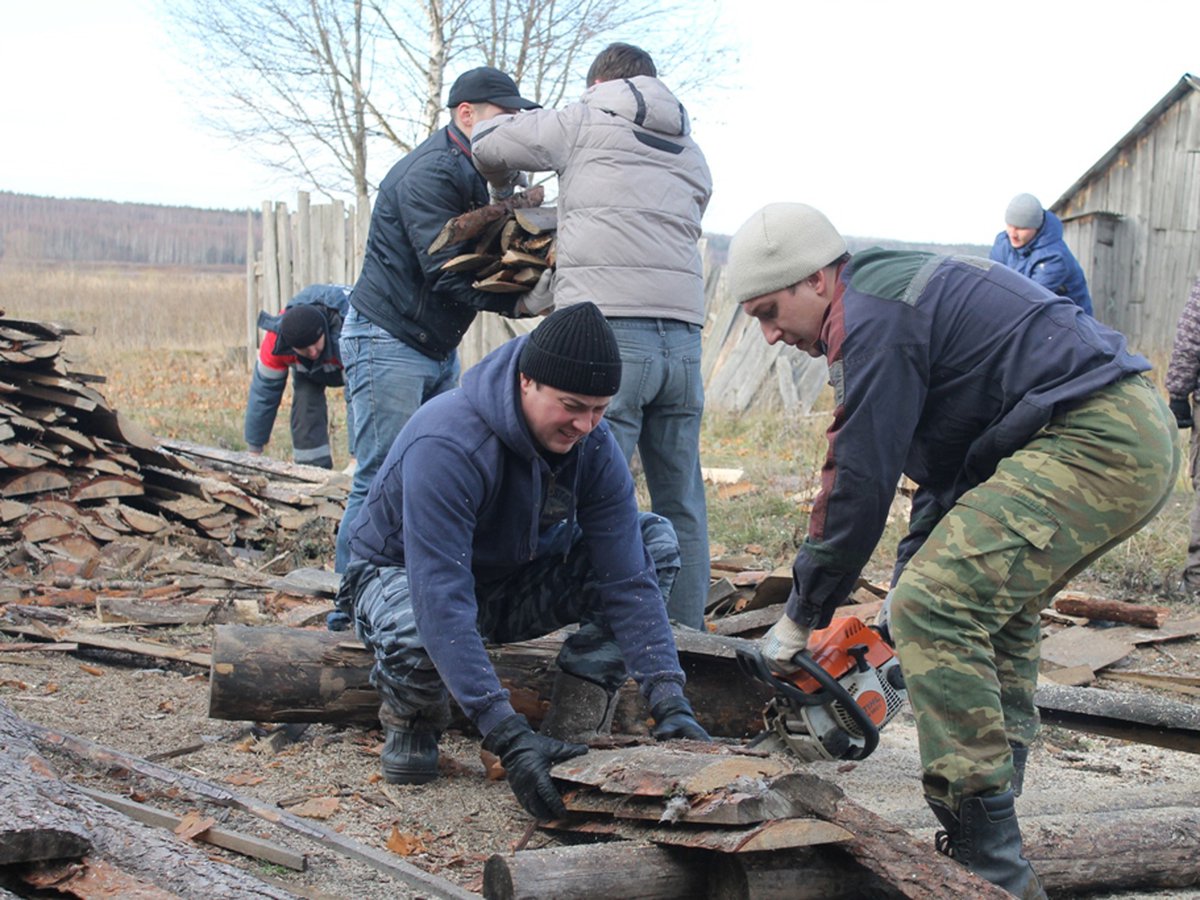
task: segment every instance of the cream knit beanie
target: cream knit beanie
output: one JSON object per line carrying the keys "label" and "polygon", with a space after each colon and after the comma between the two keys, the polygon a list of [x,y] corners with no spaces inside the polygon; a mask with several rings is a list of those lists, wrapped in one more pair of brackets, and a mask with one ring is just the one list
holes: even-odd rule
{"label": "cream knit beanie", "polygon": [[740,303],[796,284],[839,258],[847,249],[845,241],[823,213],[813,207],[799,203],[774,203],[763,207],[738,229],[730,244],[727,276],[730,291],[736,302]]}

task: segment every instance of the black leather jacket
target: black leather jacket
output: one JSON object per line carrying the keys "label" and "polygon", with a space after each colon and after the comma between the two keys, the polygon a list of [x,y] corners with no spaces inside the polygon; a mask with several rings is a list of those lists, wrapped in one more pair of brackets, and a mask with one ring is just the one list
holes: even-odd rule
{"label": "black leather jacket", "polygon": [[470,250],[470,242],[451,245],[432,255],[427,250],[449,219],[490,202],[486,182],[471,163],[469,140],[453,123],[436,132],[396,164],[381,183],[373,211],[362,270],[349,301],[359,313],[400,340],[433,359],[446,359],[456,348],[478,311],[485,310],[512,316],[516,302],[512,295],[484,293],[471,288],[472,274],[443,272],[441,266],[451,257]]}

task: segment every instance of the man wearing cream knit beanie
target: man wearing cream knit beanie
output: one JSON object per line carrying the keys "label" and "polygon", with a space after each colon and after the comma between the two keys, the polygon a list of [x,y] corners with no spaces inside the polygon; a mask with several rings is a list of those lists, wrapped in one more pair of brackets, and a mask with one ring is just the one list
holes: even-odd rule
{"label": "man wearing cream knit beanie", "polygon": [[774,203],[758,211],[738,230],[730,245],[727,283],[745,313],[758,320],[765,338],[827,359],[835,398],[828,450],[805,541],[797,554],[786,612],[759,645],[766,664],[779,673],[793,671],[813,629],[827,627],[876,549],[901,473],[917,483],[908,535],[899,543],[891,594],[890,625],[917,723],[926,798],[946,832],[948,853],[972,871],[1021,898],[1046,896],[1022,851],[1014,800],[1039,719],[1033,701],[1040,647],[1039,612],[1073,575],[1151,520],[1171,493],[1179,463],[1170,411],[1145,373],[1150,363],[1128,351],[1124,337],[1080,313],[1071,301],[988,259],[872,249],[848,256],[844,239],[820,211],[799,203]]}

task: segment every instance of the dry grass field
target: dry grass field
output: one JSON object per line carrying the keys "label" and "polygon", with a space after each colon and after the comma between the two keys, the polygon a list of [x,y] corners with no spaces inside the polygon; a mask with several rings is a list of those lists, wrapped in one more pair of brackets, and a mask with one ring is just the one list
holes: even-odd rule
{"label": "dry grass field", "polygon": [[[68,355],[75,370],[105,376],[106,383],[97,385],[109,402],[159,435],[242,450],[242,419],[249,375],[245,359],[245,284],[243,271],[113,267],[105,265],[47,266],[21,265],[0,259],[0,308],[12,316],[52,321],[74,327],[82,335],[68,339]],[[705,466],[744,470],[740,484],[709,486],[710,534],[714,555],[750,553],[769,566],[788,563],[803,537],[824,449],[825,412],[800,417],[763,413],[740,418],[708,413],[702,439]],[[1097,563],[1090,573],[1111,596],[1143,597],[1170,596],[1186,550],[1191,491],[1181,477],[1177,499],[1146,530]],[[890,572],[890,553],[905,529],[902,515],[890,523],[867,575],[885,581]],[[336,465],[347,463],[344,406],[330,399]],[[285,397],[267,453],[281,459],[291,458]],[[1155,358],[1156,374],[1160,381],[1166,358]],[[824,396],[817,409],[828,409],[829,398]]]}

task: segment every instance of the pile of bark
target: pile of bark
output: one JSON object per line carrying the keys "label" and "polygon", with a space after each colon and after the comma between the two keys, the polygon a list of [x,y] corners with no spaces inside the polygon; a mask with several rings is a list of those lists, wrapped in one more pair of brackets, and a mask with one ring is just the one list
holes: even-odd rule
{"label": "pile of bark", "polygon": [[92,385],[104,382],[103,376],[72,372],[62,352],[64,338],[77,332],[54,324],[0,316],[0,556],[0,560],[32,562],[37,568],[59,558],[86,559],[96,557],[104,546],[130,538],[207,540],[229,547],[258,547],[310,527],[313,520],[323,520],[331,532],[341,516],[349,480],[340,474],[175,442],[161,442],[109,404]]}
{"label": "pile of bark", "polygon": [[553,268],[555,263],[555,232],[557,224],[556,208],[543,208],[544,190],[539,186],[508,199],[463,214],[448,221],[429,249],[432,254],[451,244],[472,241],[470,250],[452,257],[441,267],[448,271],[472,273],[474,278],[473,286],[480,291],[502,293],[523,293],[532,288],[547,268]]}

